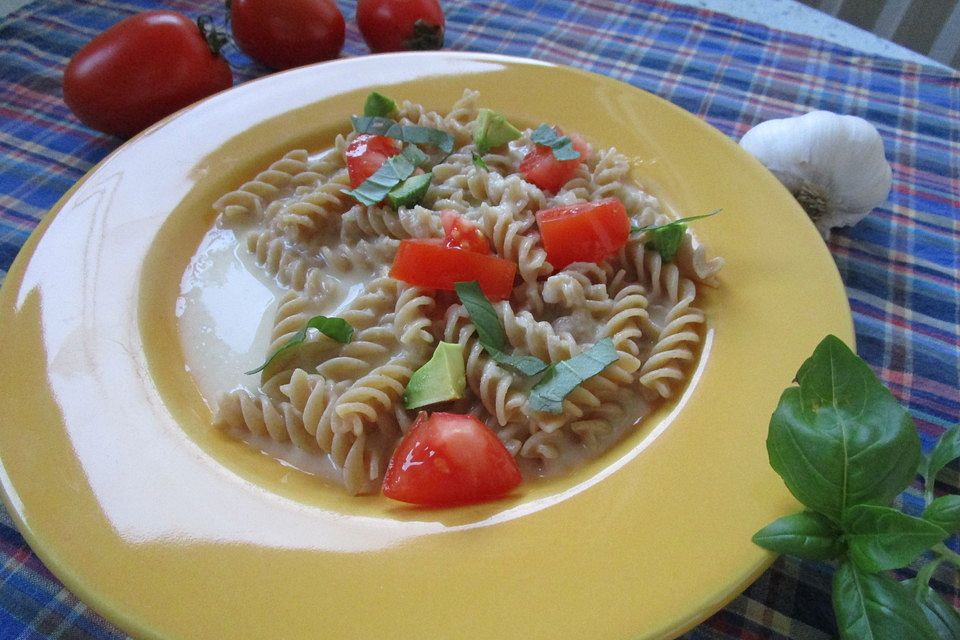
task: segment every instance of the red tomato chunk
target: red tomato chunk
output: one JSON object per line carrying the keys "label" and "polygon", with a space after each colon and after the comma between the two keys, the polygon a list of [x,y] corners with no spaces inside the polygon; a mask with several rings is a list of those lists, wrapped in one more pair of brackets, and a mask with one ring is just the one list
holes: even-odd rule
{"label": "red tomato chunk", "polygon": [[522,479],[517,463],[494,433],[474,416],[438,412],[431,415],[421,412],[415,423],[400,442],[389,463],[383,482],[383,494],[389,498],[421,506],[444,507],[483,502],[503,496],[519,485]]}
{"label": "red tomato chunk", "polygon": [[352,188],[356,188],[379,169],[388,158],[400,153],[399,145],[392,139],[385,136],[366,134],[359,134],[348,146],[345,153],[348,172]]}
{"label": "red tomato chunk", "polygon": [[586,157],[589,153],[589,148],[586,142],[577,134],[569,135],[574,148],[580,153],[580,158],[569,160],[557,160],[551,148],[544,145],[537,145],[527,153],[519,166],[519,170],[526,180],[546,191],[556,192],[572,178],[578,166]]}
{"label": "red tomato chunk", "polygon": [[416,286],[452,291],[455,283],[476,280],[487,297],[493,300],[500,300],[508,298],[512,290],[517,268],[516,263],[496,256],[445,246],[442,239],[405,239],[400,242],[389,276]]}
{"label": "red tomato chunk", "polygon": [[630,223],[624,206],[619,199],[612,197],[600,201],[563,206],[537,212],[536,219],[548,260],[555,270],[559,270],[575,262],[588,262],[599,263],[607,256],[624,246],[630,232]]}
{"label": "red tomato chunk", "polygon": [[449,209],[441,211],[440,216],[445,235],[444,240],[445,247],[457,248],[486,254],[490,254],[490,247],[487,238],[475,224],[459,215],[456,211]]}

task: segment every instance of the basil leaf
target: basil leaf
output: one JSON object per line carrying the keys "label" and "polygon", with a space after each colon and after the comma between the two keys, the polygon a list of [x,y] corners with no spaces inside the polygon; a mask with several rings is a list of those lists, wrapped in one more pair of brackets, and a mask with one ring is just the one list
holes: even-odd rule
{"label": "basil leaf", "polygon": [[356,132],[361,134],[386,135],[393,130],[399,133],[399,125],[393,120],[389,118],[380,116],[368,116],[352,116],[351,120],[353,127]]}
{"label": "basil leaf", "polygon": [[844,511],[856,504],[888,504],[912,482],[920,459],[920,443],[911,417],[876,377],[868,365],[835,336],[827,336],[800,369],[796,378],[799,386],[786,389],[770,421],[767,446],[771,466],[783,479],[789,490],[802,504],[839,522]]}
{"label": "basil leaf", "polygon": [[946,602],[931,588],[927,585],[919,585],[917,579],[908,579],[901,584],[914,591],[916,600],[933,628],[938,633],[940,640],[955,640],[960,637],[960,613],[952,606]]}
{"label": "basil leaf", "polygon": [[506,345],[506,338],[495,309],[483,293],[477,281],[455,282],[455,289],[475,328],[480,342],[491,358],[499,364],[508,366],[527,376],[535,375],[547,369],[547,364],[538,358],[528,355],[510,355],[502,352]]}
{"label": "basil leaf", "polygon": [[649,225],[645,227],[631,226],[631,233],[650,233],[650,240],[646,243],[647,248],[658,251],[663,259],[669,262],[673,260],[681,244],[687,228],[686,223],[710,217],[719,213],[722,209],[716,209],[706,214],[686,217],[660,225]]}
{"label": "basil leaf", "polygon": [[842,537],[842,531],[828,518],[813,511],[805,511],[780,518],[757,532],[752,538],[753,542],[762,547],[778,553],[791,555],[803,558],[825,560],[836,558],[844,552],[845,547]]}
{"label": "basil leaf", "polygon": [[923,513],[924,519],[941,527],[950,533],[960,533],[960,495],[948,495],[938,498],[928,505]]}
{"label": "basil leaf", "polygon": [[686,224],[678,223],[680,224],[672,224],[653,230],[651,240],[646,244],[647,248],[657,251],[665,261],[670,262],[675,258],[681,244],[686,231]]}
{"label": "basil leaf", "polygon": [[909,588],[883,574],[863,573],[853,562],[843,562],[836,571],[833,580],[832,600],[841,640],[902,640],[906,638],[913,640],[941,640],[939,636],[930,623],[921,608],[913,598]]}
{"label": "basil leaf", "polygon": [[341,318],[318,315],[309,319],[301,329],[279,348],[258,368],[245,372],[245,375],[255,374],[265,369],[282,354],[287,352],[301,345],[305,340],[309,329],[317,329],[323,334],[341,343],[348,343],[352,339],[353,327]]}
{"label": "basil leaf", "polygon": [[412,144],[430,144],[436,146],[443,152],[447,154],[452,152],[454,144],[454,139],[452,135],[444,131],[438,129],[413,125],[402,125],[389,118],[374,116],[353,116],[351,120],[355,131],[359,133],[381,135]]}
{"label": "basil leaf", "polygon": [[374,205],[380,203],[392,189],[413,174],[419,164],[427,159],[426,155],[416,147],[411,145],[406,147],[400,154],[388,158],[378,170],[355,189],[343,191],[365,205]]}
{"label": "basil leaf", "polygon": [[491,347],[483,346],[493,360],[499,364],[507,366],[526,376],[532,376],[540,373],[548,368],[548,364],[533,355],[510,355]]}
{"label": "basil leaf", "polygon": [[877,572],[906,566],[927,549],[948,537],[947,531],[935,524],[924,519],[912,517],[892,508],[868,505],[854,505],[844,513],[842,523],[849,549],[849,557],[861,569],[868,572]]}
{"label": "basil leaf", "polygon": [[[430,144],[437,147],[444,153],[448,154],[452,152],[454,144],[454,140],[452,135],[442,130],[431,128],[412,125],[402,125],[399,139],[412,144]],[[397,137],[389,132],[385,135],[392,137]]]}
{"label": "basil leaf", "polygon": [[589,378],[598,374],[610,364],[617,361],[619,357],[611,339],[604,338],[577,356],[551,364],[547,369],[547,373],[531,390],[528,400],[528,406],[535,411],[554,413],[561,413],[563,399],[576,387]]}
{"label": "basil leaf", "polygon": [[474,166],[480,169],[489,171],[489,167],[480,155],[476,152],[472,152],[472,162]]}
{"label": "basil leaf", "polygon": [[932,498],[936,476],[951,462],[955,459],[960,458],[960,425],[956,425],[944,433],[938,440],[928,459],[925,463],[923,473],[928,494]]}
{"label": "basil leaf", "polygon": [[374,91],[369,94],[365,100],[363,114],[368,117],[387,117],[396,110],[396,104],[394,100],[378,92]]}
{"label": "basil leaf", "polygon": [[562,161],[567,160],[573,160],[580,157],[580,153],[573,147],[571,139],[567,136],[559,136],[554,128],[545,123],[538,126],[531,134],[531,139],[534,143],[545,146],[550,147],[555,158]]}

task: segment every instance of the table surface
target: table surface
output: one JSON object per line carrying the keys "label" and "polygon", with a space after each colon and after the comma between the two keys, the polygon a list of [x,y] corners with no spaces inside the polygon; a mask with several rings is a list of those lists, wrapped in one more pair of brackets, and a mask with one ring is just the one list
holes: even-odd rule
{"label": "table surface", "polygon": [[[608,75],[668,99],[737,140],[757,122],[822,109],[864,117],[879,129],[895,177],[889,199],[857,226],[834,233],[828,244],[847,289],[855,324],[858,352],[912,414],[926,450],[947,427],[960,422],[960,256],[960,75],[943,67],[867,54],[816,38],[778,30],[718,12],[652,0],[630,2],[546,0],[446,0],[447,49],[519,55],[564,64]],[[60,195],[122,141],[87,129],[73,118],[62,101],[61,76],[69,57],[90,38],[114,22],[144,8],[163,6],[193,15],[219,12],[221,3],[214,1],[48,0],[30,3],[0,20],[0,275],[2,277],[31,232]],[[830,603],[831,564],[782,558],[725,608],[682,637],[689,639],[754,638],[830,639],[836,635]],[[120,638],[127,637],[70,594],[34,555],[4,511],[0,509],[0,638]],[[348,26],[345,57],[367,53],[353,20],[355,1],[340,0]],[[237,84],[268,72],[235,50],[228,51]],[[960,606],[958,573],[941,569],[930,583],[947,599]],[[902,495],[897,504],[911,514],[923,509],[919,483]],[[958,492],[958,466],[955,462],[943,475],[937,492]]]}

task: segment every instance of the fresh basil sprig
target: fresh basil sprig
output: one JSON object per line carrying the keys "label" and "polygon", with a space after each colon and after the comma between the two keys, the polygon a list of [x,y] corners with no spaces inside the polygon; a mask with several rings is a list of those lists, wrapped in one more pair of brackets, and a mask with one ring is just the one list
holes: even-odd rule
{"label": "fresh basil sprig", "polygon": [[554,128],[545,123],[538,126],[531,134],[531,140],[536,144],[550,147],[555,158],[561,161],[579,159],[580,153],[573,147],[572,140],[567,136],[559,136]]}
{"label": "fresh basil sprig", "polygon": [[610,364],[617,361],[619,357],[611,339],[604,338],[574,357],[551,364],[543,377],[531,390],[528,400],[528,406],[535,411],[554,413],[561,413],[563,400],[575,388],[589,378],[598,374]]}
{"label": "fresh basil sprig", "polygon": [[650,237],[646,247],[657,251],[663,259],[669,262],[673,260],[678,251],[687,228],[686,223],[710,217],[720,213],[720,208],[705,214],[683,218],[660,225],[649,225],[645,227],[631,226],[631,233],[649,233]]}
{"label": "fresh basil sprig", "polygon": [[368,178],[354,189],[344,192],[365,205],[374,205],[381,202],[392,189],[411,176],[419,165],[427,160],[427,156],[415,146],[409,144],[401,153],[390,157]]}
{"label": "fresh basil sprig", "polygon": [[439,129],[414,125],[403,125],[389,118],[381,116],[353,116],[351,120],[355,131],[361,133],[381,135],[412,144],[429,144],[435,146],[446,154],[452,153],[454,144],[454,139],[452,135]]}
{"label": "fresh basil sprig", "polygon": [[281,355],[299,346],[305,341],[309,329],[315,329],[338,342],[345,344],[351,341],[353,334],[353,327],[341,318],[318,315],[309,319],[302,328],[272,354],[268,358],[263,364],[252,370],[245,372],[245,375],[251,375],[264,370]]}
{"label": "fresh basil sprig", "polygon": [[[767,448],[771,465],[807,511],[778,519],[755,534],[752,540],[764,548],[805,558],[838,561],[833,583],[833,603],[841,640],[878,639],[956,640],[960,614],[928,587],[935,567],[946,561],[960,568],[960,556],[945,545],[950,533],[960,531],[960,497],[950,495],[932,500],[935,477],[950,461],[960,456],[960,425],[944,434],[928,459],[922,461],[920,443],[912,419],[877,378],[868,365],[835,336],[827,336],[798,370],[796,385],[785,390],[769,424]],[[919,469],[925,475],[929,503],[921,518],[911,516],[889,506],[895,497],[910,485]],[[933,556],[910,583],[900,583],[882,572],[907,565],[931,552]]]}
{"label": "fresh basil sprig", "polygon": [[528,355],[513,355],[505,353],[506,338],[495,309],[483,293],[478,281],[455,282],[455,290],[461,302],[468,313],[477,333],[480,344],[492,359],[499,364],[507,366],[526,376],[536,375],[547,369],[547,364],[538,358]]}

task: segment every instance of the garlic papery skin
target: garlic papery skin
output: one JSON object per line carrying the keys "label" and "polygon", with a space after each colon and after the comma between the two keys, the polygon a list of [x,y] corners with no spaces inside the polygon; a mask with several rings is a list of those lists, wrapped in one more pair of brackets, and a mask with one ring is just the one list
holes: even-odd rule
{"label": "garlic papery skin", "polygon": [[831,228],[856,224],[873,209],[885,201],[890,191],[892,180],[892,171],[885,157],[882,139],[874,126],[862,118],[823,111],[814,111],[801,116],[767,121],[756,125],[743,136],[739,144],[770,170],[801,204],[824,238],[829,239]]}

